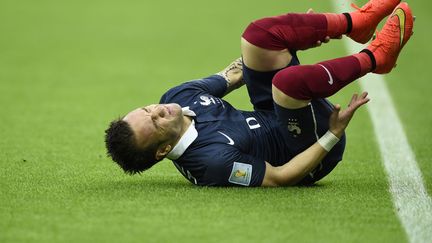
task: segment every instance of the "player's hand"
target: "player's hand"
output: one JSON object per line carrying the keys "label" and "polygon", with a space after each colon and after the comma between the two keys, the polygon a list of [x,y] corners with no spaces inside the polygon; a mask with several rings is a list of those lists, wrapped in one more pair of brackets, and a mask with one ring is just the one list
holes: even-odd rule
{"label": "player's hand", "polygon": [[359,96],[356,94],[353,95],[349,104],[347,108],[341,111],[341,107],[339,104],[335,105],[334,109],[330,117],[329,122],[329,130],[335,135],[340,138],[343,134],[344,131],[348,125],[356,110],[360,107],[365,104],[371,100],[367,97],[368,93],[364,92]]}
{"label": "player's hand", "polygon": [[225,95],[238,88],[244,85],[243,73],[242,71],[243,69],[242,58],[240,57],[231,63],[223,70],[216,74],[222,76],[227,82],[227,90],[225,94]]}
{"label": "player's hand", "polygon": [[[315,47],[318,47],[322,45],[322,43],[327,43],[329,42],[331,38],[328,36],[326,36],[324,40],[320,41],[322,40],[317,41],[315,45]],[[305,13],[310,14],[311,14],[315,13],[313,9],[311,8]],[[335,38],[337,39],[342,39],[342,35],[337,37]]]}

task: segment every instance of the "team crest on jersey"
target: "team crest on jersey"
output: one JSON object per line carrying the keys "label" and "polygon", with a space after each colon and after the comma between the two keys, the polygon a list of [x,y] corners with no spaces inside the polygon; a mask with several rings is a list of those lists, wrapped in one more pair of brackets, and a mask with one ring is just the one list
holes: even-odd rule
{"label": "team crest on jersey", "polygon": [[291,119],[288,121],[288,125],[287,128],[290,133],[295,137],[296,137],[301,134],[302,131],[301,130],[299,122],[295,119]]}
{"label": "team crest on jersey", "polygon": [[229,178],[229,182],[245,186],[249,186],[250,184],[252,173],[252,165],[238,162],[234,162],[230,177]]}
{"label": "team crest on jersey", "polygon": [[207,106],[213,103],[211,99],[207,96],[200,96],[200,100],[201,100],[200,104],[204,106]]}
{"label": "team crest on jersey", "polygon": [[[216,97],[211,97],[203,95],[199,97],[200,101],[199,103],[203,106],[206,106],[220,104],[225,108],[225,107],[221,99]],[[196,101],[193,103],[195,104],[198,102]]]}

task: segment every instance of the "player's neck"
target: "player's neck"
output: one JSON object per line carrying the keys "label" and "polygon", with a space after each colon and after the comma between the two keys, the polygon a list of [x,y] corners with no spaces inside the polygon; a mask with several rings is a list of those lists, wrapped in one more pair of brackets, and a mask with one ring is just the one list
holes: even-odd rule
{"label": "player's neck", "polygon": [[192,118],[190,116],[184,115],[183,116],[183,126],[181,134],[182,137],[183,135],[190,126],[192,122]]}
{"label": "player's neck", "polygon": [[190,126],[192,122],[192,118],[189,116],[183,115],[183,123],[182,128],[179,135],[174,144],[174,146],[178,143],[181,138],[185,133]]}

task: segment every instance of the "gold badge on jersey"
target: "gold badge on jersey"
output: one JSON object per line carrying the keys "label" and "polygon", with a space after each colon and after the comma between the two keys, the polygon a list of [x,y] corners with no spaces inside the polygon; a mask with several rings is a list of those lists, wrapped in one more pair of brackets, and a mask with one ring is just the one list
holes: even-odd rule
{"label": "gold badge on jersey", "polygon": [[238,162],[234,162],[232,170],[229,178],[229,182],[236,184],[245,186],[249,186],[251,181],[252,171],[252,165],[250,164],[242,163]]}

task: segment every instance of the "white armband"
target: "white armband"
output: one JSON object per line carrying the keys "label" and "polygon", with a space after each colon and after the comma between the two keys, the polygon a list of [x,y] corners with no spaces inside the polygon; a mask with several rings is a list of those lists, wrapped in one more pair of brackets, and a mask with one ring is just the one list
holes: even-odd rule
{"label": "white armband", "polygon": [[318,143],[328,152],[338,143],[340,139],[333,134],[332,132],[328,131],[318,140]]}

